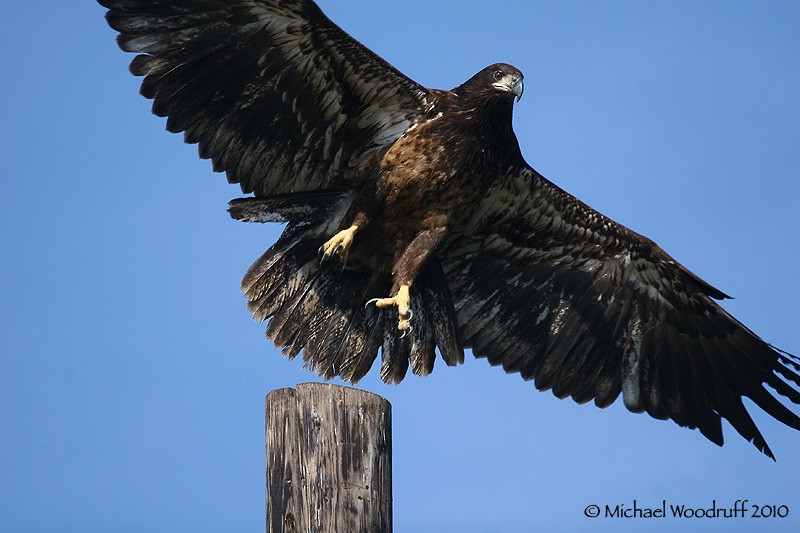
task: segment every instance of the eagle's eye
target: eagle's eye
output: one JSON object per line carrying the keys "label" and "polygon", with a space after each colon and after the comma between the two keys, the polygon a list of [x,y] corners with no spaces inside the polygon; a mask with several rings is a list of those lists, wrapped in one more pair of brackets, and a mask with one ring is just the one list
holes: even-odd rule
{"label": "eagle's eye", "polygon": [[493,74],[493,79],[499,81],[503,76],[503,72],[500,70],[496,70]]}

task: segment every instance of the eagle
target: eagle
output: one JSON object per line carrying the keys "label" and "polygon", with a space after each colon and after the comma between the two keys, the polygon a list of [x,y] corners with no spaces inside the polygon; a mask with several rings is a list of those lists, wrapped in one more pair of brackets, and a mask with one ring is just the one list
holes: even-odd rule
{"label": "eagle", "polygon": [[180,133],[247,195],[229,203],[230,216],[240,221],[285,223],[281,236],[249,269],[240,284],[256,321],[268,321],[267,335],[290,359],[299,355],[320,376],[356,382],[366,374],[381,353],[380,376],[386,383],[399,383],[408,372],[428,376],[438,354],[447,366],[463,363],[465,350],[556,395],[605,408],[621,395],[626,408],[697,430],[716,445],[723,445],[722,418],[766,456],[775,457],[742,401],[745,397],[780,422],[800,431],[800,417],[777,398],[781,396],[800,405],[800,359],[765,342],[715,302],[729,297],[691,272],[649,239],[604,216],[543,177],[524,160],[512,126],[513,107],[523,94],[523,74],[509,63],[488,66],[452,90],[431,89],[416,83],[335,25],[311,0],[99,0],[123,51],[138,53],[129,66],[134,75],[144,77],[140,94],[153,100],[152,113],[167,118],[166,130]]}

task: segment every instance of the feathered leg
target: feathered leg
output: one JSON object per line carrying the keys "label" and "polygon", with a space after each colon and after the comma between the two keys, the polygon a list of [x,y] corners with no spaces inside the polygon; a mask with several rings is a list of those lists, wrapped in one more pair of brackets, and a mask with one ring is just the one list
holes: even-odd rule
{"label": "feathered leg", "polygon": [[413,316],[413,311],[410,306],[410,288],[430,254],[434,252],[447,233],[446,225],[424,230],[418,234],[406,248],[393,268],[394,276],[393,292],[394,296],[387,298],[375,298],[368,301],[367,305],[374,303],[378,308],[397,307],[399,316],[398,330],[406,332],[411,328],[410,323]]}

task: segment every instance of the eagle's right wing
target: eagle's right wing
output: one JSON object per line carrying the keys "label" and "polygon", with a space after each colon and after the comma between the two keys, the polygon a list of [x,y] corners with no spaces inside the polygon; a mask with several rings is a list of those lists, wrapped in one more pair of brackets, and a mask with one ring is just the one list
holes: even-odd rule
{"label": "eagle's right wing", "polygon": [[800,364],[774,350],[712,300],[727,297],[686,269],[650,240],[601,215],[526,166],[512,169],[489,193],[462,233],[449,236],[440,255],[465,345],[472,348],[474,354],[534,382],[539,390],[551,389],[560,399],[569,396],[581,403],[593,400],[601,408],[613,403],[621,392],[626,408],[697,429],[715,443],[722,445],[721,417],[727,419],[742,436],[772,458],[771,451],[741,400],[746,397],[779,421],[800,430],[800,418],[777,400],[765,386],[800,404]]}
{"label": "eagle's right wing", "polygon": [[145,76],[140,93],[154,100],[153,113],[168,117],[167,130],[184,133],[186,142],[199,144],[200,156],[212,159],[215,171],[227,171],[228,180],[259,196],[342,186],[359,179],[358,167],[372,164],[378,151],[398,139],[425,105],[428,92],[333,24],[313,2],[301,0],[98,0],[109,9],[106,20],[120,34],[118,41],[122,50],[141,53],[131,64],[132,74]]}

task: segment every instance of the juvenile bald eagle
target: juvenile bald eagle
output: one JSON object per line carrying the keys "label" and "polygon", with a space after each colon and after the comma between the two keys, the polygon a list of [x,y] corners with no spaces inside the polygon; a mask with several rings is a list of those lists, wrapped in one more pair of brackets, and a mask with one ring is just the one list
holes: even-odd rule
{"label": "juvenile bald eagle", "polygon": [[288,222],[282,236],[247,272],[241,284],[256,320],[269,320],[267,334],[290,358],[299,355],[320,375],[356,382],[367,373],[381,349],[381,379],[399,383],[408,370],[423,377],[432,371],[437,349],[448,366],[463,362],[465,348],[561,397],[608,407],[621,393],[626,408],[700,430],[710,441],[722,445],[722,417],[767,456],[773,454],[742,403],[744,396],[781,422],[800,430],[800,418],[775,398],[764,386],[800,404],[800,364],[776,351],[714,302],[727,296],[692,273],[648,239],[603,216],[545,179],[524,161],[512,127],[512,108],[523,92],[522,72],[507,64],[490,65],[453,90],[428,89],[412,81],[336,26],[309,0],[100,0],[123,51],[140,53],[131,63],[132,74],[144,77],[140,93],[154,100],[153,113],[167,118],[167,130],[180,133],[234,183],[254,196],[231,201],[230,215],[246,222]]}

